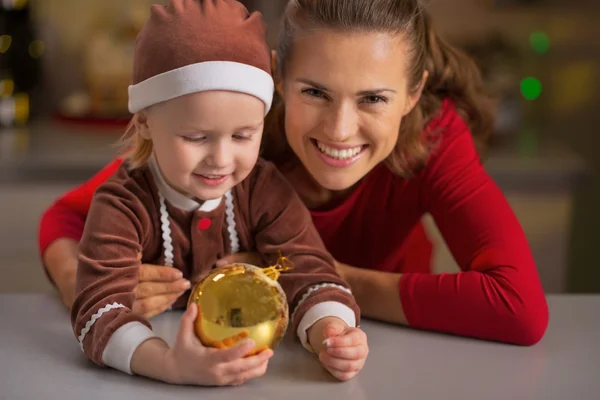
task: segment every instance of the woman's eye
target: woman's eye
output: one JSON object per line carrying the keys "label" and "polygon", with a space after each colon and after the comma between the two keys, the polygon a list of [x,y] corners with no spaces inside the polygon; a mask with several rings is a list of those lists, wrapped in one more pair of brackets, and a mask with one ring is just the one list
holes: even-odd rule
{"label": "woman's eye", "polygon": [[307,95],[311,97],[322,98],[326,97],[325,96],[325,93],[322,91],[318,89],[312,88],[302,89],[302,93]]}
{"label": "woman's eye", "polygon": [[203,143],[206,139],[206,137],[205,136],[199,137],[192,137],[182,136],[183,140],[187,142],[194,143]]}
{"label": "woman's eye", "polygon": [[368,96],[364,97],[362,102],[370,104],[374,104],[384,102],[384,103],[388,101],[387,100],[385,97],[373,95],[372,96]]}

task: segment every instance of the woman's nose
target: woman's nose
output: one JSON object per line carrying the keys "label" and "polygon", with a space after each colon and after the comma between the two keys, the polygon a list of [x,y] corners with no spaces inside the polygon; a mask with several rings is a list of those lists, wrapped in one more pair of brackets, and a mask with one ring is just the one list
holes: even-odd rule
{"label": "woman's nose", "polygon": [[357,111],[353,104],[349,103],[343,103],[335,107],[330,108],[327,112],[329,113],[326,118],[326,120],[324,132],[327,138],[334,142],[343,142],[356,133],[358,124],[358,118]]}

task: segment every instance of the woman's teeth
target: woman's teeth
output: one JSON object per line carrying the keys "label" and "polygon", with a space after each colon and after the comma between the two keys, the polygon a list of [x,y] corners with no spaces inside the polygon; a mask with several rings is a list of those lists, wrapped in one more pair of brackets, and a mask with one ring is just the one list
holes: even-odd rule
{"label": "woman's teeth", "polygon": [[356,155],[362,150],[363,146],[359,146],[352,148],[341,150],[335,149],[328,146],[316,140],[317,146],[322,153],[324,153],[330,157],[341,160],[352,158]]}

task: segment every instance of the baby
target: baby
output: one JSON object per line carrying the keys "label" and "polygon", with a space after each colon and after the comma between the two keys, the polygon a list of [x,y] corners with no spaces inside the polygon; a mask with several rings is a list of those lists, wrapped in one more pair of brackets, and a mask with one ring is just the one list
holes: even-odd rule
{"label": "baby", "polygon": [[[264,265],[273,265],[281,253],[294,262],[295,268],[278,278],[290,304],[292,329],[307,350],[320,349],[324,340],[332,336],[352,336],[351,344],[336,354],[354,354],[352,346],[366,346],[366,337],[357,327],[359,310],[347,285],[336,273],[333,259],[324,247],[307,210],[292,188],[274,166],[258,157],[263,127],[263,120],[271,105],[274,86],[270,71],[270,55],[265,39],[265,26],[259,14],[249,14],[243,5],[234,0],[171,0],[166,6],[152,5],[151,16],[136,40],[132,85],[129,89],[129,108],[134,115],[125,137],[129,149],[127,160],[109,181],[100,186],[95,194],[80,245],[76,295],[72,311],[72,326],[81,347],[89,359],[98,364],[172,383],[204,385],[226,385],[239,384],[264,374],[273,353],[270,349],[245,357],[254,345],[250,340],[225,349],[203,347],[194,334],[193,324],[198,312],[193,303],[183,315],[179,333],[172,348],[156,336],[148,320],[131,312],[140,263],[172,266],[182,271],[184,276],[194,284],[208,274],[219,258],[239,251],[260,253]],[[341,369],[356,360],[344,355],[334,363]],[[175,303],[174,308],[185,308],[188,292]]]}

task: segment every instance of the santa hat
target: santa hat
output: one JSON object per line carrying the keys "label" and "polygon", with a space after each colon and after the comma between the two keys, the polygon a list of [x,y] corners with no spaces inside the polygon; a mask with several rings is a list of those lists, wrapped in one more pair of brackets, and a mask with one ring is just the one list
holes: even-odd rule
{"label": "santa hat", "polygon": [[135,48],[132,83],[129,87],[129,112],[134,113],[155,104],[191,93],[213,90],[228,90],[253,95],[265,103],[265,115],[271,107],[274,88],[270,67],[270,53],[266,40],[266,27],[260,14],[256,12],[250,14],[242,4],[234,0],[170,0],[166,6],[153,5],[149,19],[138,35]]}

